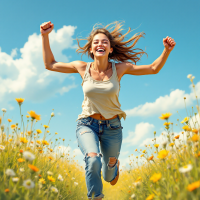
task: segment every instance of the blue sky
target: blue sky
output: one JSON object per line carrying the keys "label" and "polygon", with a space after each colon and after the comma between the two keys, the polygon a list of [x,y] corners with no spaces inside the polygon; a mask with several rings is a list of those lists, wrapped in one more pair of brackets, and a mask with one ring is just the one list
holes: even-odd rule
{"label": "blue sky", "polygon": [[[183,97],[187,97],[186,102],[189,109],[196,104],[189,79],[186,75],[191,74],[195,76],[194,82],[197,87],[197,94],[200,98],[200,64],[199,55],[200,37],[199,14],[200,2],[196,0],[188,1],[183,0],[169,1],[157,0],[125,1],[93,1],[89,0],[85,1],[24,1],[0,1],[0,104],[0,108],[7,108],[6,118],[12,119],[14,123],[20,123],[19,109],[15,99],[20,97],[25,98],[22,108],[22,112],[25,116],[28,111],[32,110],[41,115],[42,121],[35,128],[39,128],[41,123],[47,124],[53,108],[55,115],[50,124],[50,133],[59,132],[58,137],[67,139],[65,144],[70,146],[71,151],[75,151],[78,160],[83,164],[82,157],[78,149],[75,136],[76,120],[81,111],[81,106],[83,99],[83,94],[81,84],[82,79],[79,74],[63,74],[46,70],[42,61],[41,39],[39,29],[41,23],[48,21],[54,22],[54,31],[50,34],[51,48],[56,60],[63,62],[70,62],[76,60],[81,60],[81,55],[75,52],[77,44],[76,37],[87,37],[95,23],[107,24],[116,21],[124,21],[124,33],[131,26],[132,32],[127,36],[140,32],[145,32],[145,38],[141,38],[136,47],[146,50],[148,57],[144,55],[138,65],[151,63],[160,56],[164,48],[162,41],[164,37],[169,36],[175,39],[176,46],[170,55],[165,65],[158,74],[142,76],[125,75],[121,81],[121,88],[119,99],[122,108],[127,114],[127,120],[122,119],[123,133],[123,141],[120,158],[124,167],[128,162],[128,156],[132,154],[136,148],[144,148],[144,144],[149,144],[155,130],[158,138],[164,130],[163,122],[158,117],[163,113],[169,112],[173,114],[170,119],[175,125],[177,118],[181,120],[187,116],[184,104]],[[91,61],[87,56],[83,56],[82,61]],[[174,126],[175,135],[179,133],[180,129]],[[178,110],[181,116],[177,114]]]}

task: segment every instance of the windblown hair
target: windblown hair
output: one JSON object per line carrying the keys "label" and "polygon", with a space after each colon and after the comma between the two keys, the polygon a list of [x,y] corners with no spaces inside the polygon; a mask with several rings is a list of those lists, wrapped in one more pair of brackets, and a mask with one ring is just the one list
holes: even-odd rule
{"label": "windblown hair", "polygon": [[[113,52],[109,54],[108,59],[112,59],[120,62],[124,62],[130,60],[136,64],[140,59],[143,54],[148,54],[141,49],[137,48],[133,49],[133,48],[141,37],[145,37],[142,35],[146,34],[144,32],[138,33],[140,34],[137,33],[131,37],[131,38],[126,41],[123,41],[126,35],[131,32],[131,28],[129,26],[129,29],[124,35],[120,32],[124,29],[120,28],[123,26],[121,22],[116,21],[100,28],[98,27],[103,24],[95,24],[92,31],[89,36],[85,39],[77,39],[78,44],[79,48],[75,51],[82,54],[88,54],[88,57],[90,57],[94,60],[94,56],[90,51],[90,50],[94,36],[97,34],[101,33],[105,34],[108,38],[110,42],[111,48],[113,48]],[[82,47],[81,47],[79,42],[82,40],[87,40],[87,43]],[[140,50],[137,53],[136,50]]]}

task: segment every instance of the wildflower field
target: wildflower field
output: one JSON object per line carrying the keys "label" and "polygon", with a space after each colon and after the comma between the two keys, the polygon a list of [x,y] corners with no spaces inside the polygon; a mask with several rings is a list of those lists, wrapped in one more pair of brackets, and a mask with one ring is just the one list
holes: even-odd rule
{"label": "wildflower field", "polygon": [[[35,199],[39,200],[64,199],[76,200],[87,199],[87,193],[85,181],[84,170],[68,152],[63,152],[59,147],[60,144],[64,145],[64,139],[53,139],[58,133],[51,135],[50,130],[50,122],[54,114],[52,111],[48,125],[43,125],[39,130],[37,122],[41,120],[40,116],[33,111],[28,111],[28,115],[26,115],[26,127],[24,117],[21,113],[21,109],[24,99],[18,97],[16,100],[19,105],[20,119],[20,125],[5,117],[6,109],[2,109],[3,113],[0,117],[0,125],[1,129],[0,140],[0,199],[11,200]],[[154,136],[153,145],[146,145],[144,149],[133,149],[133,153],[130,157],[130,169],[120,170],[120,177],[118,182],[114,187],[103,180],[105,200],[126,200],[130,199],[141,200],[164,200],[168,199],[175,200],[196,200],[200,199],[200,150],[199,146],[200,122],[200,109],[193,81],[194,77],[191,75],[187,75],[192,84],[197,105],[191,108],[191,112],[186,108],[187,115],[176,122],[180,127],[180,134],[174,135],[173,130],[173,124],[170,120],[171,113],[163,113],[159,118],[164,121],[164,126],[162,136],[162,143],[157,143],[157,132],[152,133]],[[184,103],[186,98],[184,97]]]}

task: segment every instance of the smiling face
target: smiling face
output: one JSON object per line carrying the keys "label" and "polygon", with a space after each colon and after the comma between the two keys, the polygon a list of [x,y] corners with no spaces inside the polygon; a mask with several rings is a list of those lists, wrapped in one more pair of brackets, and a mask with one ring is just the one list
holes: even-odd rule
{"label": "smiling face", "polygon": [[113,50],[114,49],[110,47],[110,42],[108,38],[105,34],[101,33],[99,33],[95,35],[92,41],[91,48],[90,47],[90,52],[93,53],[94,57],[104,57],[108,59],[108,56],[110,52],[111,54]]}

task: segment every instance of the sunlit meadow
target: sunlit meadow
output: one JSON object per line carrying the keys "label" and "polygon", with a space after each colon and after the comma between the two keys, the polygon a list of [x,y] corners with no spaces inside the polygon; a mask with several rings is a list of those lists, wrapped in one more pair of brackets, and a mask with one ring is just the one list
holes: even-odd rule
{"label": "sunlit meadow", "polygon": [[[0,143],[0,199],[16,200],[29,199],[36,199],[40,200],[49,199],[67,199],[74,200],[87,199],[86,193],[87,193],[84,174],[84,169],[75,161],[75,157],[65,150],[65,139],[60,138],[57,132],[51,134],[50,127],[50,121],[54,117],[54,112],[51,113],[49,123],[42,125],[40,115],[31,110],[24,116],[21,112],[21,106],[23,106],[24,99],[20,98],[16,98],[16,102],[19,106],[19,111],[21,118],[18,122],[13,122],[5,117],[6,109],[2,108],[2,116],[0,116],[0,128],[1,126]],[[200,153],[199,144],[200,124],[198,119],[200,119],[200,109],[197,96],[195,91],[194,76],[188,74],[188,77],[192,83],[197,105],[191,108],[191,112],[186,109],[186,116],[176,122],[180,127],[180,135],[174,135],[173,130],[174,123],[170,121],[171,113],[164,113],[159,117],[163,122],[162,143],[157,142],[157,132],[152,133],[154,136],[153,145],[146,145],[146,149],[134,149],[130,158],[130,169],[120,170],[120,177],[118,182],[114,187],[103,180],[105,200],[124,200],[128,199],[145,200],[155,199],[160,200],[170,199],[175,200],[196,200],[200,198]],[[186,98],[183,98],[184,103]]]}

